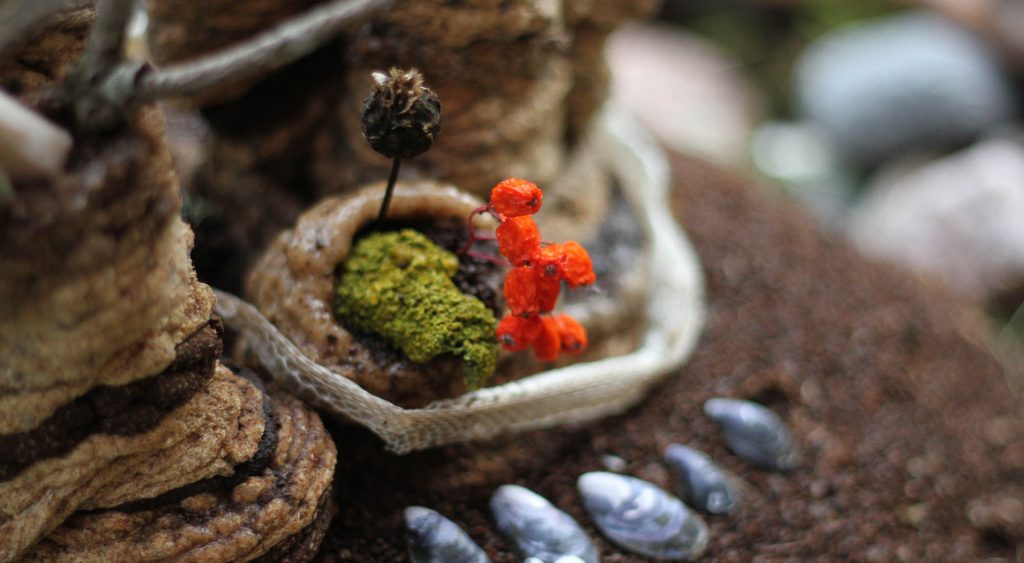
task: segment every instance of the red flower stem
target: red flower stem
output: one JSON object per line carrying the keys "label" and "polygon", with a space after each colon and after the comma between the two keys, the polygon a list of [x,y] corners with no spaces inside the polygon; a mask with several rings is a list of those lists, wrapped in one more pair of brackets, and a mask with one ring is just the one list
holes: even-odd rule
{"label": "red flower stem", "polygon": [[474,209],[467,218],[466,223],[466,228],[468,235],[466,243],[463,246],[458,252],[458,254],[467,254],[474,243],[478,240],[480,240],[473,226],[473,218],[477,215],[491,211],[490,205],[486,205]]}
{"label": "red flower stem", "polygon": [[466,256],[477,259],[489,262],[496,265],[503,266],[507,265],[507,261],[495,256],[485,253],[477,251],[468,250],[465,253]]}

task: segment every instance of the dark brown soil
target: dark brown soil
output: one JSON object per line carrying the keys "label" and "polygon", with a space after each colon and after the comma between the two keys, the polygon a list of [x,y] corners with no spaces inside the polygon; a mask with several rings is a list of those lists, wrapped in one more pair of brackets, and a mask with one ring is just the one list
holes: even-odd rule
{"label": "dark brown soil", "polygon": [[[463,526],[496,562],[517,561],[506,541],[496,535],[486,504],[496,486],[513,481],[535,490],[577,518],[598,540],[604,562],[641,561],[601,540],[584,513],[574,485],[579,473],[602,468],[601,455],[614,454],[628,460],[627,473],[670,487],[659,453],[672,442],[685,442],[706,451],[749,484],[743,507],[734,516],[710,518],[711,540],[707,561],[807,560],[812,559],[971,561],[988,556],[1024,559],[1023,527],[1011,508],[1000,512],[998,501],[1015,501],[1004,494],[1024,479],[1024,423],[1000,366],[988,353],[981,318],[941,290],[925,286],[906,275],[864,260],[842,243],[820,233],[804,216],[739,180],[694,161],[676,158],[674,206],[706,267],[710,312],[702,340],[686,367],[628,413],[577,428],[532,432],[473,446],[449,447],[398,457],[384,453],[379,442],[362,429],[334,424],[332,431],[339,451],[335,489],[340,511],[319,554],[324,561],[406,561],[401,509],[413,503],[434,508]],[[790,474],[771,474],[747,466],[728,452],[718,431],[701,413],[702,402],[713,396],[744,397],[764,402],[784,416],[804,450],[804,465]],[[980,532],[969,522],[968,512],[991,528]]]}

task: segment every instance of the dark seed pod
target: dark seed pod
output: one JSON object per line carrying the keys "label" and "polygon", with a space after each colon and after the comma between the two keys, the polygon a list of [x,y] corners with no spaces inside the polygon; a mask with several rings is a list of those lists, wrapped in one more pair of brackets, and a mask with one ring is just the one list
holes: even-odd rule
{"label": "dark seed pod", "polygon": [[386,157],[406,159],[413,158],[429,150],[442,128],[441,106],[438,97],[424,85],[423,77],[415,68],[407,71],[392,67],[388,73],[373,72],[374,87],[369,96],[364,100],[361,114],[363,134],[373,149]]}

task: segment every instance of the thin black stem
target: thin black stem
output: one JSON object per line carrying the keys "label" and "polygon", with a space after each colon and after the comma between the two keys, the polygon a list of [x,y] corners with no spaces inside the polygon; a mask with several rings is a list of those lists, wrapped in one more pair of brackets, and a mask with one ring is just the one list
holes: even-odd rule
{"label": "thin black stem", "polygon": [[385,220],[397,179],[401,163],[401,158],[394,158],[386,189],[377,220],[378,222],[382,222]]}
{"label": "thin black stem", "polygon": [[335,37],[344,28],[357,25],[378,11],[390,5],[395,0],[335,0],[310,9],[306,12],[242,42],[212,54],[190,61],[147,72],[138,80],[136,96],[139,100],[151,100],[196,94],[212,86],[249,78],[284,66],[308,54]]}

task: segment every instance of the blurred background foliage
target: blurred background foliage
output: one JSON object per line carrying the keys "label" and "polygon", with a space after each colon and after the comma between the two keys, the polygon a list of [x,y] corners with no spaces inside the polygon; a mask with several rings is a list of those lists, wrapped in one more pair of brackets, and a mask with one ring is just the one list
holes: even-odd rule
{"label": "blurred background foliage", "polygon": [[658,19],[680,25],[713,43],[725,53],[733,57],[766,93],[772,113],[782,115],[790,113],[789,92],[789,78],[795,59],[808,44],[828,32],[846,25],[893,13],[900,9],[891,2],[876,0],[802,0],[766,2],[747,2],[740,0],[724,0],[670,1],[663,3]]}
{"label": "blurred background foliage", "polygon": [[780,195],[800,203],[826,228],[849,240],[866,255],[918,273],[932,283],[942,283],[982,306],[996,325],[995,349],[1017,373],[1024,364],[1024,99],[1024,2],[1017,0],[666,0],[655,21],[623,28],[608,44],[615,96],[636,111],[665,145],[758,178]]}

